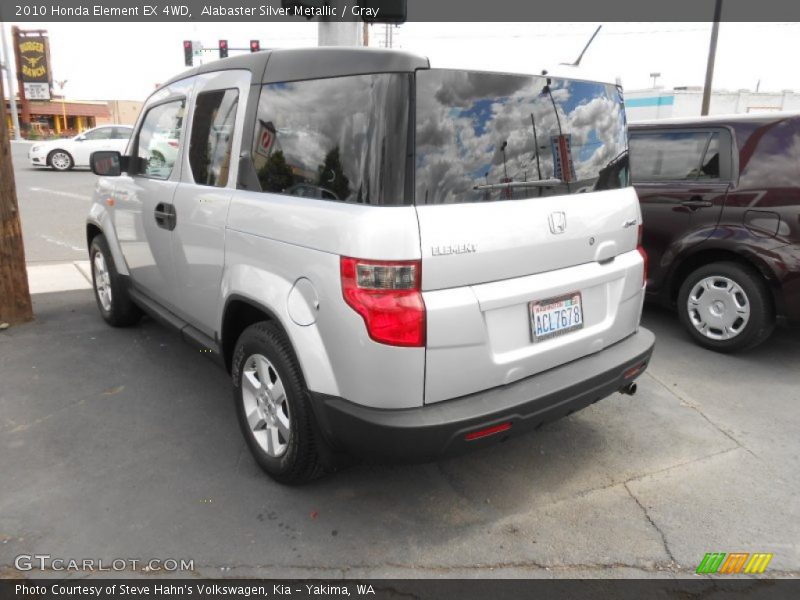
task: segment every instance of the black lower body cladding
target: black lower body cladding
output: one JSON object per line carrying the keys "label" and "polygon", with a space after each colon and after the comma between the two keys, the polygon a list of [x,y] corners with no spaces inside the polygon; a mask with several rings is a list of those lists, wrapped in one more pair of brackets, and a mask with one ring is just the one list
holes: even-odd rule
{"label": "black lower body cladding", "polygon": [[[514,383],[446,401],[411,409],[389,410],[361,406],[336,397],[312,393],[313,404],[318,422],[329,443],[336,449],[370,461],[397,463],[419,463],[457,454],[494,443],[505,438],[533,430],[544,423],[564,417],[620,390],[628,385],[646,369],[653,351],[656,336],[641,327],[637,333],[596,353]],[[476,436],[482,432],[498,430],[494,435]]]}

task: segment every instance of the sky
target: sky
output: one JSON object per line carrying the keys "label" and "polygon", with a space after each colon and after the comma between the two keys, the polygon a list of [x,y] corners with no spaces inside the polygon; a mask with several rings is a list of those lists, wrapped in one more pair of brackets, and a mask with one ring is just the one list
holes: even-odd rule
{"label": "sky", "polygon": [[[433,66],[534,73],[574,61],[598,25],[604,26],[583,59],[578,76],[613,81],[619,78],[627,91],[653,87],[650,72],[661,73],[656,85],[670,89],[675,86],[703,86],[711,26],[707,23],[407,23],[394,30],[394,47],[429,57]],[[184,70],[182,40],[199,40],[207,47],[216,49],[219,38],[228,39],[230,48],[247,47],[250,39],[260,39],[262,48],[316,46],[318,25],[314,22],[284,23],[17,23],[22,28],[48,29],[50,35],[54,80],[68,80],[64,90],[68,99],[117,99],[144,100],[157,84]],[[791,68],[795,56],[800,55],[800,23],[721,23],[713,89],[755,89],[760,80],[760,91],[800,90],[800,70]],[[380,45],[384,38],[384,25],[370,26],[371,47]],[[209,52],[207,60],[216,59],[216,52]]]}

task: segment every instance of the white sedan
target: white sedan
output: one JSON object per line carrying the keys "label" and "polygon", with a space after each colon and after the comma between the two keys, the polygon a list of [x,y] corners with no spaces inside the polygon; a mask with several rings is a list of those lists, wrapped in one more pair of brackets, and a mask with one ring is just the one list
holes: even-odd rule
{"label": "white sedan", "polygon": [[80,167],[89,166],[89,160],[92,153],[99,150],[112,150],[124,153],[133,128],[125,125],[107,125],[88,130],[73,138],[68,138],[38,142],[31,147],[28,154],[29,160],[33,166],[48,166],[59,171],[66,171],[76,166]]}

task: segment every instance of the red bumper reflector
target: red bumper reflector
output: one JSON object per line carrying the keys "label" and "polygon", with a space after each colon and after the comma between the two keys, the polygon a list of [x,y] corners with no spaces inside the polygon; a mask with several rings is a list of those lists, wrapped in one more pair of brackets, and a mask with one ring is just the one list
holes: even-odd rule
{"label": "red bumper reflector", "polygon": [[641,363],[625,371],[623,375],[623,379],[629,379],[634,377],[638,375],[646,369],[646,363]]}
{"label": "red bumper reflector", "polygon": [[465,440],[470,441],[499,433],[510,429],[512,425],[511,421],[469,433],[465,435]]}

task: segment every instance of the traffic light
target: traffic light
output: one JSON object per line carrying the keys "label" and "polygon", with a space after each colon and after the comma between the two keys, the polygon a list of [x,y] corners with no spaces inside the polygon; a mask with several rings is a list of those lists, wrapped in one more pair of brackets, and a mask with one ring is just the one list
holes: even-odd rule
{"label": "traffic light", "polygon": [[228,56],[228,44],[227,40],[219,40],[219,57],[220,59],[227,58]]}
{"label": "traffic light", "polygon": [[185,66],[189,67],[193,66],[193,52],[192,41],[188,40],[184,40],[183,43],[184,54]]}
{"label": "traffic light", "polygon": [[258,40],[251,40],[250,43],[250,52],[259,52],[260,50],[260,41]]}

